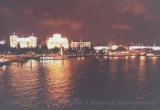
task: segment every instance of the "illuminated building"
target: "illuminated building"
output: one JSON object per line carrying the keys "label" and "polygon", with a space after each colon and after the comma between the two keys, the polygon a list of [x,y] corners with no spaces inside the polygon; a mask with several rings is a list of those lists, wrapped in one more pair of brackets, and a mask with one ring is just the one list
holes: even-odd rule
{"label": "illuminated building", "polygon": [[97,54],[99,51],[109,51],[109,47],[107,46],[95,46],[93,47]]}
{"label": "illuminated building", "polygon": [[51,49],[56,47],[59,48],[62,46],[64,49],[68,49],[69,47],[68,39],[66,38],[62,38],[61,34],[53,34],[53,36],[47,40],[47,45],[48,49]]}
{"label": "illuminated building", "polygon": [[3,41],[0,41],[0,45],[4,45],[5,43],[4,39]]}
{"label": "illuminated building", "polygon": [[107,46],[94,46],[93,48],[96,50],[105,50],[103,49],[108,50],[109,50],[109,47]]}
{"label": "illuminated building", "polygon": [[35,48],[37,45],[37,38],[34,36],[24,37],[26,38],[22,37],[18,37],[18,36],[14,34],[15,35],[11,35],[10,38],[10,47],[15,48],[19,47],[20,48]]}
{"label": "illuminated building", "polygon": [[141,50],[150,49],[156,51],[160,50],[160,46],[156,46],[154,45],[152,46],[129,46],[129,50]]}
{"label": "illuminated building", "polygon": [[119,46],[117,45],[114,45],[110,46],[111,51],[112,50],[115,50],[119,48]]}
{"label": "illuminated building", "polygon": [[82,48],[86,47],[91,48],[91,42],[85,42],[80,40],[79,42],[72,41],[71,44],[71,48]]}
{"label": "illuminated building", "polygon": [[6,48],[5,41],[0,41],[0,54],[6,51]]}
{"label": "illuminated building", "polygon": [[120,49],[127,50],[128,50],[128,46],[119,44],[115,44],[117,43],[111,41],[109,44],[109,49],[115,51]]}
{"label": "illuminated building", "polygon": [[109,44],[109,49],[112,50],[116,50],[122,45],[117,45],[116,42],[110,41]]}

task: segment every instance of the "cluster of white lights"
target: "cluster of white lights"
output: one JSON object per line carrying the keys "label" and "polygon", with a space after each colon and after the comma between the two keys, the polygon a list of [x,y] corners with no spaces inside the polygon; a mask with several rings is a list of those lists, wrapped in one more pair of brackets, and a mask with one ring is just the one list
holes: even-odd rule
{"label": "cluster of white lights", "polygon": [[129,46],[129,50],[134,50],[139,49],[143,50],[144,49],[149,49],[156,50],[154,51],[160,50],[160,46]]}
{"label": "cluster of white lights", "polygon": [[24,38],[25,37],[20,37],[16,35],[11,35],[10,38],[10,46],[14,48],[19,46],[18,45],[21,47],[19,48],[25,48],[36,47],[37,45],[37,37],[33,36],[26,37]]}
{"label": "cluster of white lights", "polygon": [[61,34],[53,34],[53,36],[47,40],[47,45],[48,49],[56,48],[54,47],[60,48],[61,46],[66,49],[70,47],[69,46],[68,39],[66,38],[62,38]]}

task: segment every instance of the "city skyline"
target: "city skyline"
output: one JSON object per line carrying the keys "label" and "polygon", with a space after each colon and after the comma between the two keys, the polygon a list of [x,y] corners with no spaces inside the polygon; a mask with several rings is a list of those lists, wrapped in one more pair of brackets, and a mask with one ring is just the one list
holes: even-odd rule
{"label": "city skyline", "polygon": [[42,39],[44,41],[54,33],[60,33],[69,37],[69,39],[73,39],[73,40],[81,38],[85,40],[98,41],[104,41],[104,40],[108,41],[129,42],[143,42],[160,43],[159,35],[160,37],[159,28],[160,23],[159,21],[160,15],[158,12],[160,4],[158,0],[122,0],[117,2],[117,0],[108,1],[104,0],[83,0],[79,1],[71,0],[66,1],[62,0],[61,1],[57,0],[26,0],[28,1],[20,0],[22,1],[14,0],[11,1],[7,0],[0,0],[0,16],[2,16],[0,19],[0,40],[4,39],[14,32],[21,33],[25,33],[24,34],[33,32],[37,35],[38,39]]}
{"label": "city skyline", "polygon": [[0,110],[131,110],[160,110],[160,90],[159,86],[160,82],[160,5],[160,0],[0,0]]}
{"label": "city skyline", "polygon": [[[60,36],[65,38],[66,40],[67,38],[67,41],[71,43],[72,42],[82,42],[80,41],[85,42],[89,42],[95,45],[104,45],[108,44],[109,45],[110,43],[122,45],[134,45],[139,46],[137,45],[142,46],[143,46],[147,45],[145,46],[149,45],[147,46],[156,45],[160,45],[160,42],[157,43],[153,42],[133,42],[133,41],[125,43],[117,41],[111,41],[104,39],[106,40],[100,41],[94,41],[90,39],[86,40],[81,38],[73,39],[69,39],[71,37],[67,36],[66,36],[60,33],[52,33],[51,36],[49,36],[43,40],[38,36],[33,33],[29,34],[22,34],[24,33],[19,34],[14,32],[2,40],[0,40],[1,42],[5,44],[9,43],[11,35],[12,36],[16,36],[20,38],[24,38],[25,39],[32,36],[36,37],[37,41],[36,39],[37,44],[46,44],[50,38],[51,38],[55,35],[60,35]],[[60,38],[59,41],[61,41]]]}

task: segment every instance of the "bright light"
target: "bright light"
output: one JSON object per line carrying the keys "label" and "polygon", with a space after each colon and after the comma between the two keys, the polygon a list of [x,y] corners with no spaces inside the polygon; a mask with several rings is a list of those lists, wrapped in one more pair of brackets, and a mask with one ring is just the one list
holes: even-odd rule
{"label": "bright light", "polygon": [[125,57],[127,61],[129,57],[127,55],[126,57]]}
{"label": "bright light", "polygon": [[136,56],[134,55],[132,55],[131,58],[136,58]]}
{"label": "bright light", "polygon": [[65,48],[65,49],[69,48],[68,39],[67,38],[63,38],[62,39],[61,34],[53,34],[53,36],[47,40],[47,45],[48,49],[56,48],[54,47],[60,48],[61,46]]}
{"label": "bright light", "polygon": [[160,50],[160,47],[156,46],[153,46],[152,49],[156,51],[156,50]]}
{"label": "bright light", "polygon": [[112,45],[111,48],[112,50],[116,50],[118,47],[118,45]]}
{"label": "bright light", "polygon": [[90,48],[91,46],[91,42],[87,42],[85,41],[86,42],[82,41],[77,42],[73,41],[71,43],[71,47],[73,48],[77,48],[81,47],[79,48],[88,47]]}
{"label": "bright light", "polygon": [[16,35],[11,35],[10,38],[10,46],[13,48],[17,47],[19,44],[20,48],[25,48],[36,47],[37,45],[37,38],[33,36],[31,36],[24,38],[21,37],[21,38]]}
{"label": "bright light", "polygon": [[105,49],[105,50],[109,50],[109,47],[105,46],[97,46],[93,47],[93,48],[98,51]]}
{"label": "bright light", "polygon": [[140,60],[145,60],[146,57],[144,56],[140,56]]}
{"label": "bright light", "polygon": [[145,49],[149,49],[156,50],[154,51],[160,50],[160,46],[129,46],[129,50],[130,50],[143,49],[141,50]]}
{"label": "bright light", "polygon": [[0,41],[0,44],[3,45],[5,44],[5,41]]}

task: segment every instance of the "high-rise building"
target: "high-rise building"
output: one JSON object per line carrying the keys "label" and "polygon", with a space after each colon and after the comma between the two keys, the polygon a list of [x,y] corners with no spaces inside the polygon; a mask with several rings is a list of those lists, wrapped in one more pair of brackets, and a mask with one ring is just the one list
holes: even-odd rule
{"label": "high-rise building", "polygon": [[10,36],[10,47],[15,48],[19,47],[20,48],[35,48],[37,45],[37,38],[34,36],[24,37],[26,38],[22,37],[18,37],[18,36],[14,34]]}
{"label": "high-rise building", "polygon": [[47,40],[47,45],[48,49],[52,49],[56,47],[59,48],[62,46],[64,49],[68,49],[69,47],[68,39],[66,38],[62,38],[62,35],[60,34],[52,34],[54,35]]}

